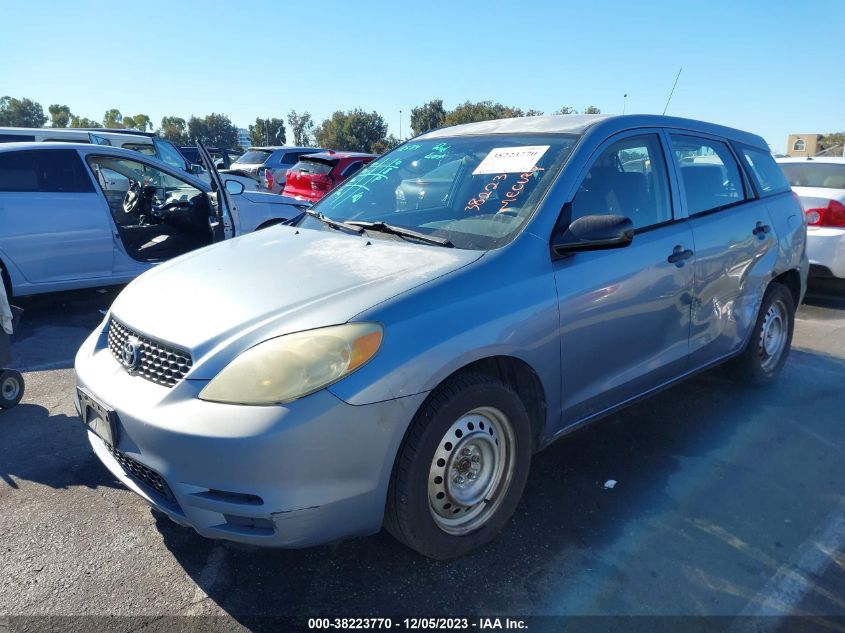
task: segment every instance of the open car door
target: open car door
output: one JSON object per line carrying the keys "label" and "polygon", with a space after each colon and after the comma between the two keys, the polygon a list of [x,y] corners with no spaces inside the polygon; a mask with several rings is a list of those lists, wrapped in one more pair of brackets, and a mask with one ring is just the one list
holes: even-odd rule
{"label": "open car door", "polygon": [[214,242],[232,238],[235,234],[233,217],[231,212],[232,206],[230,197],[226,189],[210,155],[202,142],[197,140],[198,155],[203,165],[208,171],[212,192],[209,196],[209,204],[212,214],[209,218],[209,224]]}

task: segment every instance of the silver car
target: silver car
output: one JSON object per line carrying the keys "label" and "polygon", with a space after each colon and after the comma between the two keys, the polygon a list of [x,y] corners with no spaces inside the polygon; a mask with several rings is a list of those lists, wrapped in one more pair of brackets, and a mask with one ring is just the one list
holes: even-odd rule
{"label": "silver car", "polygon": [[209,244],[258,229],[297,216],[303,203],[266,192],[244,191],[243,184],[228,179],[224,183],[215,169],[200,178],[156,159],[128,149],[92,144],[40,142],[0,144],[0,270],[8,295],[24,295],[124,283],[158,263]]}
{"label": "silver car", "polygon": [[[459,556],[493,538],[508,522],[526,484],[532,454],[568,432],[697,372],[727,361],[734,377],[763,384],[775,380],[789,353],[796,308],[804,294],[808,266],[803,215],[783,178],[763,187],[760,169],[777,172],[763,138],[733,129],[677,118],[638,115],[533,117],[475,123],[434,131],[407,142],[364,169],[294,221],[163,264],[129,285],[76,356],[77,404],[95,454],[126,485],[175,521],[207,536],[266,546],[301,547],[387,528],[399,540],[428,557]],[[396,188],[457,160],[446,197],[438,205],[398,206]]]}

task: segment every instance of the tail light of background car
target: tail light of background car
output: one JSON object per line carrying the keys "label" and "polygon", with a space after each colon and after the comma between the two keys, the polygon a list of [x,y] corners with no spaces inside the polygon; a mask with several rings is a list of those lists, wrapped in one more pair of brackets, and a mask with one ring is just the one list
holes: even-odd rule
{"label": "tail light of background car", "polygon": [[311,176],[311,186],[312,190],[321,191],[328,191],[333,187],[334,183],[332,178],[325,174],[315,174]]}
{"label": "tail light of background car", "polygon": [[268,190],[272,190],[274,183],[274,178],[273,173],[271,169],[265,169],[264,176],[264,185]]}
{"label": "tail light of background car", "polygon": [[805,218],[808,226],[816,226],[845,227],[845,206],[836,200],[830,200],[827,207],[815,208],[805,210]]}

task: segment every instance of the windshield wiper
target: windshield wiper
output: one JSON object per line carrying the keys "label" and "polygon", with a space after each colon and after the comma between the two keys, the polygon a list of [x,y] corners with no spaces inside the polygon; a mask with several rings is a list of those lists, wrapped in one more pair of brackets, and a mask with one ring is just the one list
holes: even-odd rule
{"label": "windshield wiper", "polygon": [[426,234],[402,227],[381,222],[351,221],[347,223],[356,227],[360,227],[369,231],[373,231],[396,235],[402,237],[410,238],[444,247],[453,247],[454,245],[449,239]]}
{"label": "windshield wiper", "polygon": [[330,218],[319,212],[313,211],[307,208],[304,213],[319,220],[327,225],[337,229],[341,229],[353,232],[360,235],[364,229],[360,226],[356,225],[353,223],[348,223]]}

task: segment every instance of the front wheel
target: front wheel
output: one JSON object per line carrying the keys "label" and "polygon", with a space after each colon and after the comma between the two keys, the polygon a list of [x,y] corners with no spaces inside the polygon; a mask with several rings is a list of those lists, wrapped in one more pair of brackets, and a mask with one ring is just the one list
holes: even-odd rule
{"label": "front wheel", "polygon": [[751,338],[742,354],[730,361],[727,367],[729,373],[734,379],[755,384],[768,384],[775,380],[786,361],[791,345],[794,328],[795,303],[791,291],[780,283],[772,282],[765,292]]}
{"label": "front wheel", "polygon": [[3,370],[0,373],[0,409],[7,409],[15,406],[19,403],[23,396],[24,388],[24,381],[23,377],[18,371],[12,370]]}
{"label": "front wheel", "polygon": [[462,555],[494,538],[513,514],[526,483],[531,457],[531,426],[525,406],[511,388],[495,379],[480,373],[457,376],[436,390],[417,414],[400,449],[390,486],[386,515],[386,527],[397,539],[425,556],[437,559],[447,559]]}

